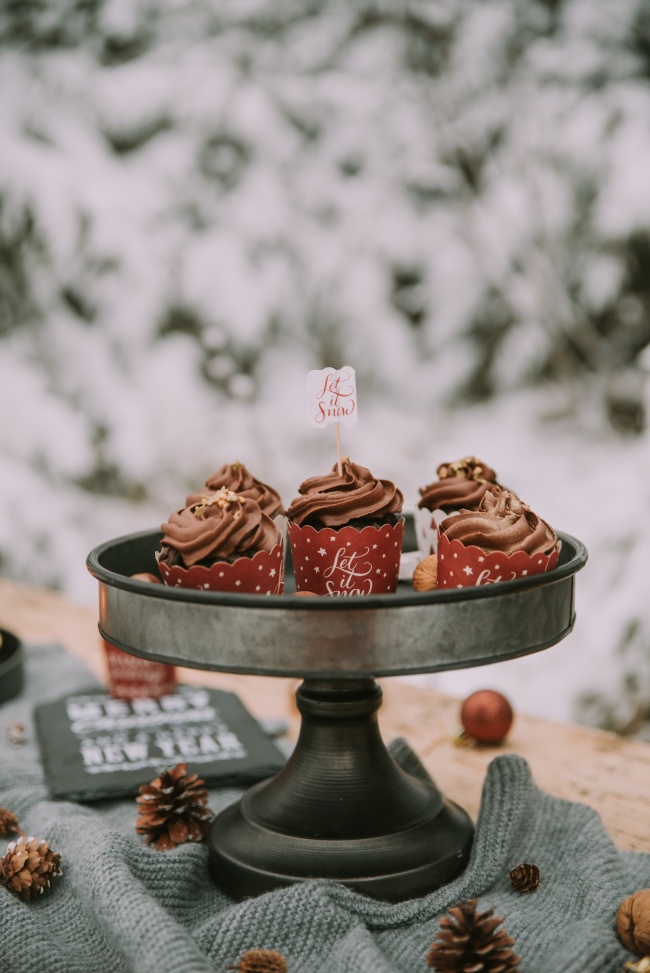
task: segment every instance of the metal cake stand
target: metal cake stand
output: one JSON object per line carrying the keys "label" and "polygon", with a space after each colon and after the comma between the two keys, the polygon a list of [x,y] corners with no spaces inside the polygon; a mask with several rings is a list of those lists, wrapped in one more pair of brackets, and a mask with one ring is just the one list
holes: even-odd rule
{"label": "metal cake stand", "polygon": [[[465,811],[442,796],[435,784],[406,773],[390,755],[380,736],[377,719],[382,693],[375,677],[440,671],[492,663],[543,650],[564,638],[574,626],[574,574],[584,566],[588,553],[581,542],[561,532],[562,550],[557,568],[545,574],[481,587],[418,593],[402,582],[395,594],[350,598],[297,598],[288,596],[293,589],[289,563],[285,596],[238,595],[167,587],[131,579],[136,572],[156,572],[155,554],[162,536],[157,530],[114,539],[92,550],[87,566],[99,583],[99,626],[102,637],[118,648],[147,659],[207,670],[303,678],[296,700],[302,719],[298,742],[284,769],[276,776],[255,785],[216,818],[210,834],[210,870],[215,882],[229,895],[239,899],[306,879],[332,879],[377,898],[396,902],[425,893],[452,880],[467,864],[474,828]],[[407,518],[404,549],[415,548],[412,518]]]}

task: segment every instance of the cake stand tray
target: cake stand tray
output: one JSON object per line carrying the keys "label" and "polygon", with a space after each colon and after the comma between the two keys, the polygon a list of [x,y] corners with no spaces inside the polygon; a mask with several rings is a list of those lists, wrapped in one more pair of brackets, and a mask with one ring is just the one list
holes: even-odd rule
{"label": "cake stand tray", "polygon": [[[355,598],[294,598],[290,564],[285,596],[240,595],[168,587],[132,579],[132,573],[157,572],[155,557],[162,535],[154,530],[108,541],[91,551],[87,566],[99,583],[99,626],[102,637],[115,646],[143,658],[206,670],[303,678],[296,700],[303,719],[297,745],[285,768],[275,777],[257,784],[216,818],[210,836],[210,869],[216,883],[236,899],[309,878],[331,878],[374,897],[396,901],[420,895],[453,879],[467,864],[473,832],[472,822],[462,808],[444,799],[433,782],[406,773],[387,752],[376,721],[382,694],[375,677],[463,668],[505,660],[544,649],[563,639],[574,627],[574,577],[588,558],[583,543],[561,532],[562,550],[557,567],[545,574],[480,587],[419,593],[401,582],[396,593]],[[412,518],[407,518],[405,549],[412,534]]]}

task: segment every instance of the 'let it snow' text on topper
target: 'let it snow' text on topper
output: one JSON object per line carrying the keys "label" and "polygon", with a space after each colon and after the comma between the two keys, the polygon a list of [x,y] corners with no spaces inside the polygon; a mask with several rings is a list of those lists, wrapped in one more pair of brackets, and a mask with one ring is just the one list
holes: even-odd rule
{"label": "'let it snow' text on topper", "polygon": [[308,373],[306,382],[308,409],[308,419],[311,425],[317,428],[324,428],[332,422],[352,426],[358,422],[358,411],[355,370],[350,366],[344,366],[340,369],[327,368],[320,370],[313,370]]}

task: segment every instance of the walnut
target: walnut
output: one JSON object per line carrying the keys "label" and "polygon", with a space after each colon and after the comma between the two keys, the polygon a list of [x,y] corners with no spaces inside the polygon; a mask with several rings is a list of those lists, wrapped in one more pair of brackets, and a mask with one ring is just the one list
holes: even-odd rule
{"label": "walnut", "polygon": [[416,591],[427,591],[437,589],[437,555],[433,554],[425,558],[418,563],[414,570],[412,583],[413,587]]}
{"label": "walnut", "polygon": [[616,925],[618,936],[625,947],[640,956],[644,956],[650,953],[650,888],[646,888],[635,893],[624,900],[618,908],[616,919]]}

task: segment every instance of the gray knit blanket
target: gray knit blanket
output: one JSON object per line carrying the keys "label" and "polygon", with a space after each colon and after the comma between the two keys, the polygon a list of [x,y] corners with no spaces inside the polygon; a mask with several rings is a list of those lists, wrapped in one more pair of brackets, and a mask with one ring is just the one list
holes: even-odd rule
{"label": "gray knit blanket", "polygon": [[[650,855],[618,851],[593,809],[552,797],[537,789],[525,760],[510,754],[494,759],[486,776],[470,865],[454,883],[420,898],[395,905],[377,902],[329,881],[307,882],[236,904],[215,888],[207,874],[207,848],[201,844],[186,844],[171,852],[156,852],[134,831],[135,805],[133,800],[106,801],[83,805],[48,799],[31,721],[34,704],[87,688],[94,682],[87,669],[57,646],[28,647],[25,691],[20,698],[0,706],[0,805],[15,812],[27,834],[44,839],[61,855],[63,872],[46,895],[27,903],[0,888],[0,972],[10,973],[212,973],[236,965],[247,950],[259,947],[279,951],[288,959],[289,973],[426,973],[426,954],[436,935],[439,919],[448,907],[468,898],[478,898],[480,909],[494,908],[516,943],[521,973],[619,973],[631,956],[616,938],[615,917],[619,902],[636,890],[650,886]],[[523,861],[537,863],[542,874],[539,891],[523,895],[511,889],[507,871]],[[411,773],[424,774],[418,759],[402,740],[391,745],[392,754]],[[27,724],[28,742],[14,749],[6,743],[5,729],[12,719]],[[240,796],[236,789],[211,790],[210,805],[216,813]]]}

